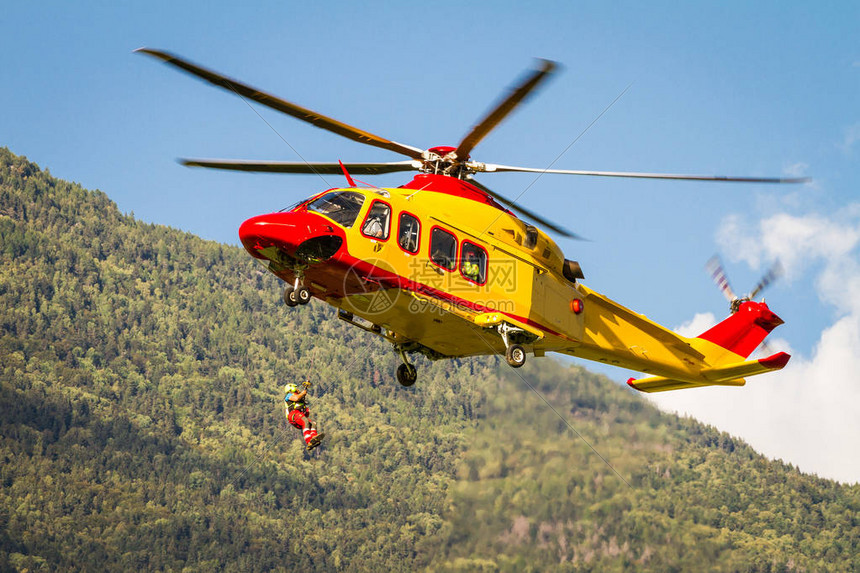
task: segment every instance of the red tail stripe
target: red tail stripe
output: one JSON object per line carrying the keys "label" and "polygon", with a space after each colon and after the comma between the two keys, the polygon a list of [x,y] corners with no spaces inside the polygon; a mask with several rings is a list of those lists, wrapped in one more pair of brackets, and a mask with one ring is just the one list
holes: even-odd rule
{"label": "red tail stripe", "polygon": [[718,324],[699,336],[699,338],[712,342],[744,358],[748,357],[761,343],[774,328],[784,322],[770,310],[764,302],[747,301],[741,304],[739,310]]}
{"label": "red tail stripe", "polygon": [[774,370],[783,368],[788,362],[790,358],[790,355],[784,352],[780,352],[769,357],[759,360],[759,363],[768,368]]}

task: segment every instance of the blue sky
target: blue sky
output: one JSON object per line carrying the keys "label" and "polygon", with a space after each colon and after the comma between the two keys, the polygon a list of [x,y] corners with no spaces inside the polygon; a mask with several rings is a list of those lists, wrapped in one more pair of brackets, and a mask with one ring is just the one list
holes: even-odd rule
{"label": "blue sky", "polygon": [[[142,46],[164,49],[371,132],[421,148],[455,144],[537,56],[558,61],[563,69],[472,152],[475,160],[546,168],[632,82],[630,90],[553,164],[555,168],[770,176],[810,175],[814,184],[784,187],[543,176],[521,197],[523,204],[592,240],[588,242],[558,241],[568,257],[581,261],[588,285],[669,327],[700,326],[725,315],[728,307],[703,270],[707,258],[720,251],[736,291],[749,290],[776,255],[787,260],[787,277],[767,292],[768,305],[787,321],[774,335],[796,356],[784,372],[751,380],[745,389],[729,389],[725,404],[703,392],[663,406],[686,411],[741,436],[766,453],[841,480],[860,481],[860,465],[843,461],[851,451],[812,453],[821,443],[860,433],[859,420],[860,366],[849,358],[860,353],[860,283],[857,271],[860,191],[860,7],[857,3],[741,2],[685,3],[510,2],[409,4],[381,2],[259,3],[253,7],[221,2],[183,3],[150,2],[131,7],[109,2],[17,3],[0,11],[2,63],[0,75],[0,143],[63,178],[105,191],[125,213],[236,245],[238,225],[249,216],[278,209],[326,187],[344,183],[337,177],[235,174],[183,168],[173,160],[181,156],[287,160],[397,161],[399,156],[342,139],[262,107],[252,110],[241,100],[131,51]],[[531,174],[485,175],[480,181],[513,199],[534,181]],[[779,425],[806,415],[810,399],[821,401],[800,438],[779,436]],[[763,402],[790,416],[786,422],[762,415]],[[398,185],[406,178],[396,175],[373,179],[377,185]],[[835,345],[844,353],[827,359]]]}

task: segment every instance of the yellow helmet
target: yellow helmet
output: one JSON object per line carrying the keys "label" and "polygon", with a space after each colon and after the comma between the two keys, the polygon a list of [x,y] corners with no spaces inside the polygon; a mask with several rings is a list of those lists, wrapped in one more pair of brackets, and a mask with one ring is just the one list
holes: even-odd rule
{"label": "yellow helmet", "polygon": [[285,385],[285,393],[288,394],[297,393],[298,391],[298,386],[294,383],[289,383]]}

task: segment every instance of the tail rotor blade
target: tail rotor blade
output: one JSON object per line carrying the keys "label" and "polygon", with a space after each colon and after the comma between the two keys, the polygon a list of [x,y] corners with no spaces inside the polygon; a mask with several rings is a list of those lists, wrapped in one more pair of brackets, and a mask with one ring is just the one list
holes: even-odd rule
{"label": "tail rotor blade", "polygon": [[712,279],[729,302],[733,302],[737,298],[729,283],[728,279],[720,259],[716,254],[706,263],[706,268]]}
{"label": "tail rotor blade", "polygon": [[750,294],[750,299],[753,299],[764,290],[784,273],[784,270],[779,260],[777,260],[766,274],[762,278]]}
{"label": "tail rotor blade", "polygon": [[770,356],[775,353],[775,352],[766,341],[762,341],[758,348],[762,355],[766,356]]}

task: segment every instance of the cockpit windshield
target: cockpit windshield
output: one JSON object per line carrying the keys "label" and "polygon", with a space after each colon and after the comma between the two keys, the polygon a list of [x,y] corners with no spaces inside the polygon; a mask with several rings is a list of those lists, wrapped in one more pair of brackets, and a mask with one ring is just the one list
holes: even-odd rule
{"label": "cockpit windshield", "polygon": [[307,199],[303,199],[294,203],[287,207],[283,208],[278,211],[280,213],[290,212],[294,210],[307,201]]}
{"label": "cockpit windshield", "polygon": [[330,218],[340,225],[347,228],[352,226],[357,218],[364,201],[365,197],[360,193],[352,191],[334,191],[325,194],[307,205],[308,210],[320,213]]}

